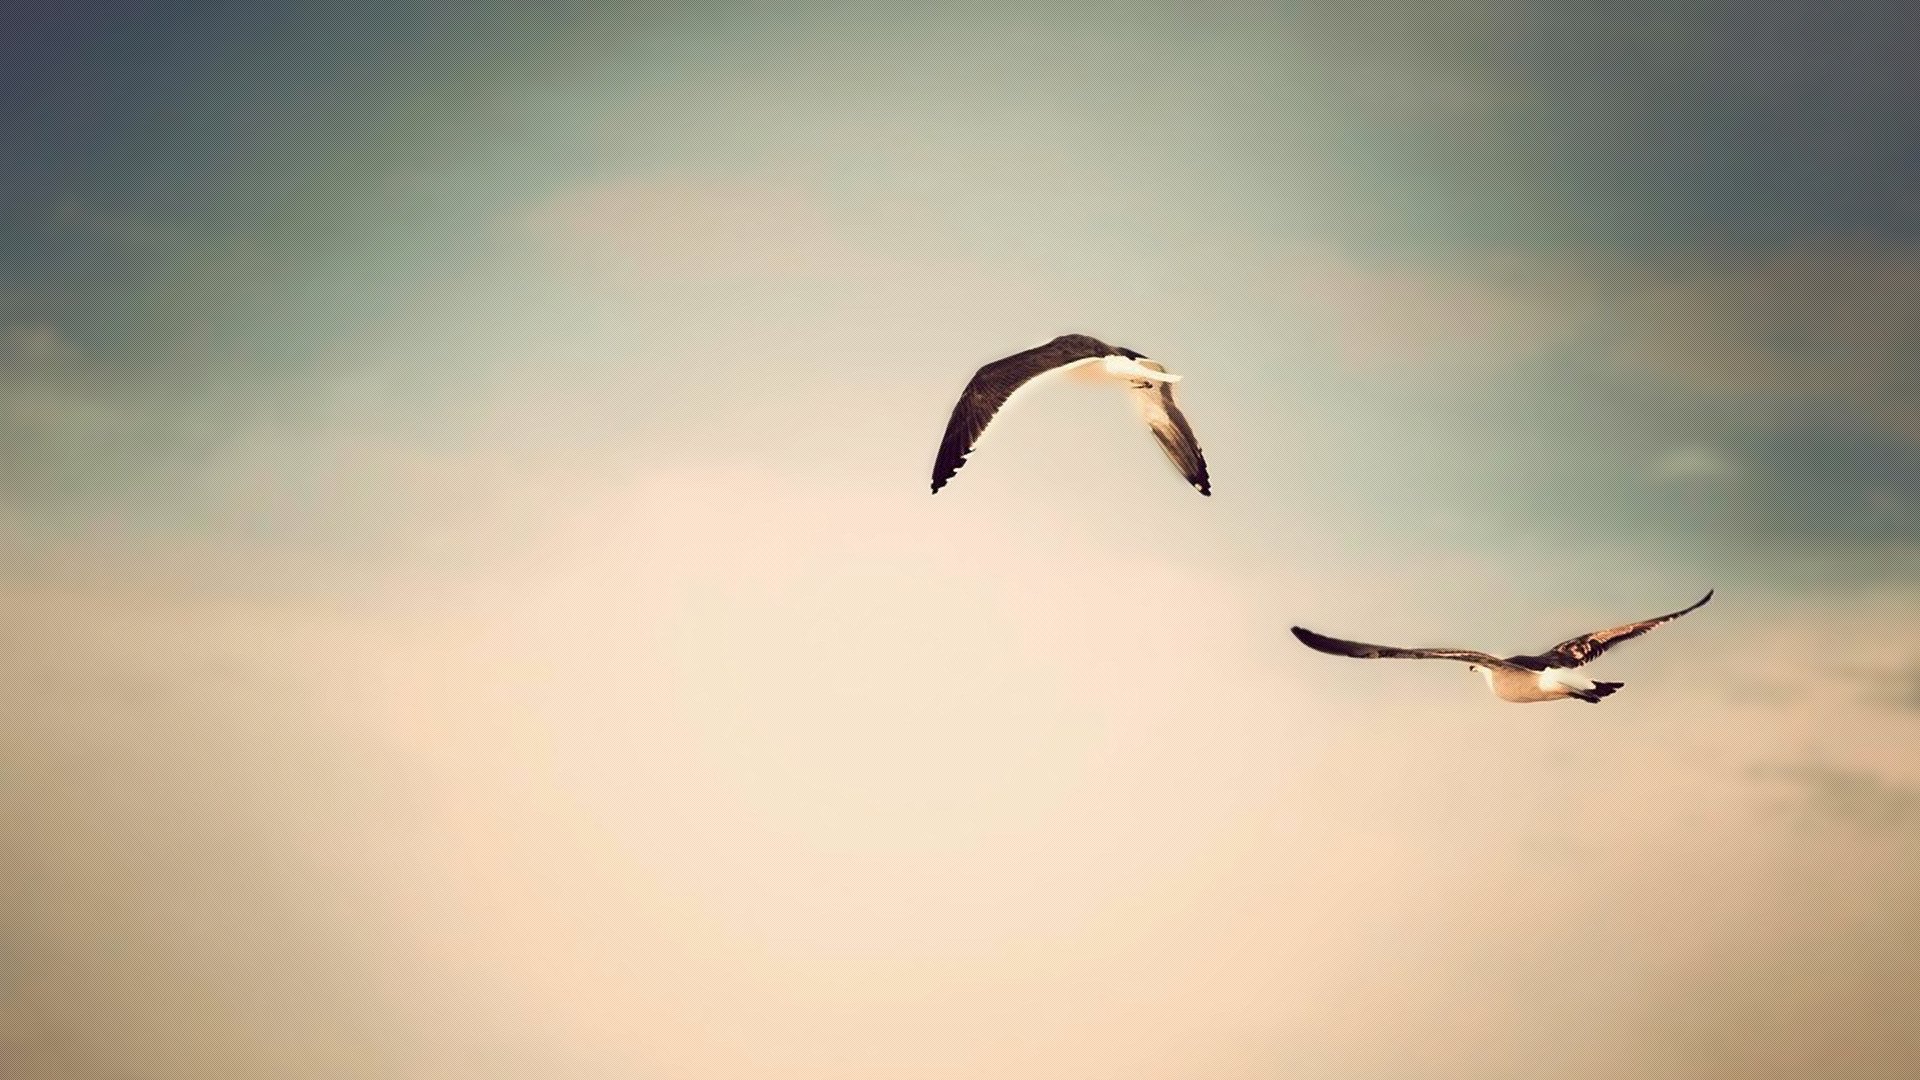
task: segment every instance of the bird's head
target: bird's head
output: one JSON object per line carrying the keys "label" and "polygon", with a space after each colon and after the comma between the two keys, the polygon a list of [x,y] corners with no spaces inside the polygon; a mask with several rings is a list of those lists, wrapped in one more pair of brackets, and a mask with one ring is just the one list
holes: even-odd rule
{"label": "bird's head", "polygon": [[1477,664],[1470,664],[1468,668],[1469,672],[1474,673],[1482,673],[1487,670],[1484,666],[1476,663]]}

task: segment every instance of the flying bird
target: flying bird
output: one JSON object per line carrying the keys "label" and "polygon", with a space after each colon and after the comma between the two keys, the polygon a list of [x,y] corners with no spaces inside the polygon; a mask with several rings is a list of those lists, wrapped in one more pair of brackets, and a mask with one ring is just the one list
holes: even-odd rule
{"label": "flying bird", "polygon": [[1211,495],[1207,464],[1193,431],[1176,403],[1172,384],[1182,379],[1135,350],[1110,346],[1087,335],[1071,334],[980,367],[956,403],[941,442],[932,475],[932,492],[937,493],[966,461],[995,417],[1016,397],[1045,378],[1066,371],[1090,381],[1120,381],[1129,387],[1136,405],[1166,455],[1190,484],[1203,495]]}
{"label": "flying bird", "polygon": [[1570,638],[1539,654],[1497,657],[1483,651],[1449,648],[1403,648],[1362,643],[1325,636],[1299,626],[1292,627],[1292,633],[1308,647],[1329,654],[1363,659],[1392,658],[1454,660],[1469,663],[1469,670],[1481,674],[1496,697],[1509,702],[1526,703],[1572,698],[1594,704],[1620,689],[1624,683],[1587,680],[1575,671],[1596,659],[1613,646],[1636,637],[1705,605],[1714,595],[1712,590],[1688,607],[1664,615]]}

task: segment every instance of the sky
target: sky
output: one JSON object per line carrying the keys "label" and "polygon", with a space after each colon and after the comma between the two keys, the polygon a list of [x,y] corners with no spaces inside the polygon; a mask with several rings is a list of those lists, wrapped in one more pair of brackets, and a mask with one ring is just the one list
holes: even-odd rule
{"label": "sky", "polygon": [[[0,10],[0,1072],[28,1080],[249,1077],[1075,1078],[1911,1077],[1920,1063],[1920,252],[1920,93],[1907,56],[1920,19],[1906,3],[1383,0],[1378,3],[604,3],[26,3]],[[1119,394],[1063,388],[1022,402],[937,498],[925,486],[946,413],[975,366],[1071,331],[1165,362],[1213,467],[1212,499],[1181,484]],[[1380,641],[1520,650],[1685,605],[1712,587],[1707,608],[1608,655],[1595,673],[1628,684],[1604,704],[1503,705],[1457,665],[1352,663],[1302,650],[1288,626]]]}

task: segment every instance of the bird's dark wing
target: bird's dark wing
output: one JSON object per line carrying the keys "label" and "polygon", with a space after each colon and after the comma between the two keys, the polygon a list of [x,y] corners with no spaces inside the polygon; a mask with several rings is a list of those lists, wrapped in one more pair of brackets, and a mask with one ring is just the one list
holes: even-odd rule
{"label": "bird's dark wing", "polygon": [[980,367],[955,404],[940,445],[932,475],[932,491],[937,493],[964,463],[995,416],[1015,392],[1035,378],[1050,372],[1106,354],[1106,347],[1091,338],[1068,336]]}
{"label": "bird's dark wing", "polygon": [[1473,663],[1502,664],[1500,660],[1490,654],[1475,650],[1444,648],[1404,648],[1371,644],[1329,637],[1295,625],[1290,631],[1305,645],[1320,652],[1346,657],[1370,659],[1391,658],[1416,659],[1443,659]]}
{"label": "bird's dark wing", "polygon": [[1715,595],[1712,590],[1689,607],[1656,617],[1574,637],[1535,657],[1524,658],[1543,661],[1549,666],[1561,668],[1579,667],[1592,661],[1613,646],[1638,636],[1684,615],[1706,604]]}
{"label": "bird's dark wing", "polygon": [[[1207,464],[1202,450],[1189,424],[1177,404],[1172,383],[1137,380],[1131,384],[1134,401],[1162,449],[1187,481],[1203,495],[1211,495]],[[1142,359],[1140,365],[1163,373],[1166,369],[1156,362]]]}

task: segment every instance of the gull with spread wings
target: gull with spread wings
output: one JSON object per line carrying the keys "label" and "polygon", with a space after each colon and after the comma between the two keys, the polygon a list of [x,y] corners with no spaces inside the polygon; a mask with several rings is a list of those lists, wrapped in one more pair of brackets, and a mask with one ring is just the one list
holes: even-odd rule
{"label": "gull with spread wings", "polygon": [[1017,396],[1046,377],[1067,372],[1096,381],[1126,383],[1141,414],[1168,458],[1195,489],[1205,496],[1211,493],[1207,464],[1191,428],[1174,399],[1173,384],[1183,376],[1169,374],[1163,366],[1130,349],[1110,346],[1087,335],[1070,334],[979,368],[955,405],[940,446],[932,474],[932,491],[937,493],[965,462],[992,421]]}
{"label": "gull with spread wings", "polygon": [[1610,648],[1676,619],[1706,604],[1714,595],[1712,590],[1689,607],[1661,616],[1571,638],[1540,654],[1502,657],[1475,650],[1447,648],[1403,648],[1369,644],[1328,637],[1299,626],[1292,627],[1292,633],[1307,646],[1323,653],[1356,658],[1445,659],[1469,663],[1469,670],[1481,674],[1496,697],[1509,702],[1526,703],[1572,698],[1594,704],[1621,688],[1624,683],[1587,680],[1575,671],[1596,659]]}

